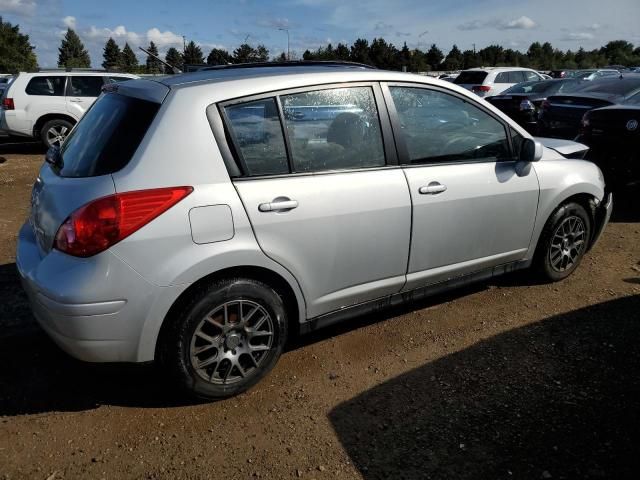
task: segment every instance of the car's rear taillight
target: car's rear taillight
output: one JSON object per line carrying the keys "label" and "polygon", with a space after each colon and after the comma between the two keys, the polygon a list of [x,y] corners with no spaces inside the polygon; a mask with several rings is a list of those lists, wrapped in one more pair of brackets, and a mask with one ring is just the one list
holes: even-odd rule
{"label": "car's rear taillight", "polygon": [[2,108],[5,110],[14,110],[15,108],[14,99],[12,98],[4,98],[2,102]]}
{"label": "car's rear taillight", "polygon": [[187,186],[183,186],[118,193],[95,200],[83,206],[71,214],[59,228],[54,241],[54,248],[70,255],[81,257],[88,257],[104,251],[144,226],[191,193],[194,188]]}
{"label": "car's rear taillight", "polygon": [[550,102],[547,100],[545,100],[541,103],[540,108],[543,110],[548,110],[548,109],[550,106]]}
{"label": "car's rear taillight", "polygon": [[488,92],[492,89],[491,88],[490,86],[482,85],[477,85],[472,87],[472,91],[475,92]]}

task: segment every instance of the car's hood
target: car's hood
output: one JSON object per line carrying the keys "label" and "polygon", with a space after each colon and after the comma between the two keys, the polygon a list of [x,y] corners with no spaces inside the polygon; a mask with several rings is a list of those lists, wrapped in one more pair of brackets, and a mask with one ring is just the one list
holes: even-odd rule
{"label": "car's hood", "polygon": [[583,144],[569,140],[560,139],[543,137],[535,137],[534,139],[542,144],[546,147],[555,151],[568,158],[582,158],[582,155],[588,151],[589,147]]}

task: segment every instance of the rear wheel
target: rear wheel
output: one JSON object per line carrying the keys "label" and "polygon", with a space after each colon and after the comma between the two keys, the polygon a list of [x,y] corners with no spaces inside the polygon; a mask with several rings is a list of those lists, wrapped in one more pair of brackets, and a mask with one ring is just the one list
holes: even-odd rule
{"label": "rear wheel", "polygon": [[559,281],[569,276],[579,265],[587,249],[591,235],[591,223],[589,215],[579,203],[569,202],[559,207],[549,219],[541,235],[536,252],[535,266],[545,279],[552,281]]}
{"label": "rear wheel", "polygon": [[180,316],[173,319],[170,329],[164,336],[161,355],[162,361],[180,387],[196,398],[213,399],[229,397],[246,390],[263,378],[274,366],[281,354],[287,337],[287,320],[283,302],[278,293],[264,283],[249,279],[232,279],[218,282],[195,294]]}
{"label": "rear wheel", "polygon": [[60,147],[73,127],[72,123],[63,119],[53,119],[46,122],[43,126],[40,133],[41,139],[44,144],[47,148],[54,146]]}

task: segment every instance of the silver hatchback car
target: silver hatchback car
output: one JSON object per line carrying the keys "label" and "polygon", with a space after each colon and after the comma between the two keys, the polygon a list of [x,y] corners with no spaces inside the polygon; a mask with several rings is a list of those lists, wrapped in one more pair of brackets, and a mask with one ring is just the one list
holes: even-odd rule
{"label": "silver hatchback car", "polygon": [[136,80],[109,86],[73,130],[61,148],[50,150],[33,189],[31,215],[19,233],[17,264],[36,319],[60,347],[79,359],[95,362],[160,362],[179,386],[198,398],[219,398],[237,394],[258,382],[275,365],[289,336],[478,280],[529,266],[552,282],[571,275],[606,225],[613,205],[598,167],[580,159],[587,148],[574,142],[534,138],[494,107],[461,87],[431,78],[352,65],[303,63],[283,66],[233,66],[156,79]]}

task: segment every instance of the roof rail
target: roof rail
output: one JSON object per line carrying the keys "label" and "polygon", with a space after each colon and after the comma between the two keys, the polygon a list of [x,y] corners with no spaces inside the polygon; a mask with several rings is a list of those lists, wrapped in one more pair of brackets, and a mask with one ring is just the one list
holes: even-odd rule
{"label": "roof rail", "polygon": [[245,63],[221,65],[209,66],[198,68],[198,71],[220,70],[229,69],[253,68],[262,67],[303,67],[314,66],[337,67],[347,67],[371,69],[377,69],[376,67],[362,63],[346,61],[332,61],[314,60],[303,60],[301,61],[283,61],[263,62]]}
{"label": "roof rail", "polygon": [[61,67],[59,68],[41,68],[37,69],[37,72],[77,72],[75,71],[82,72],[108,72],[104,69],[87,68],[65,67]]}

